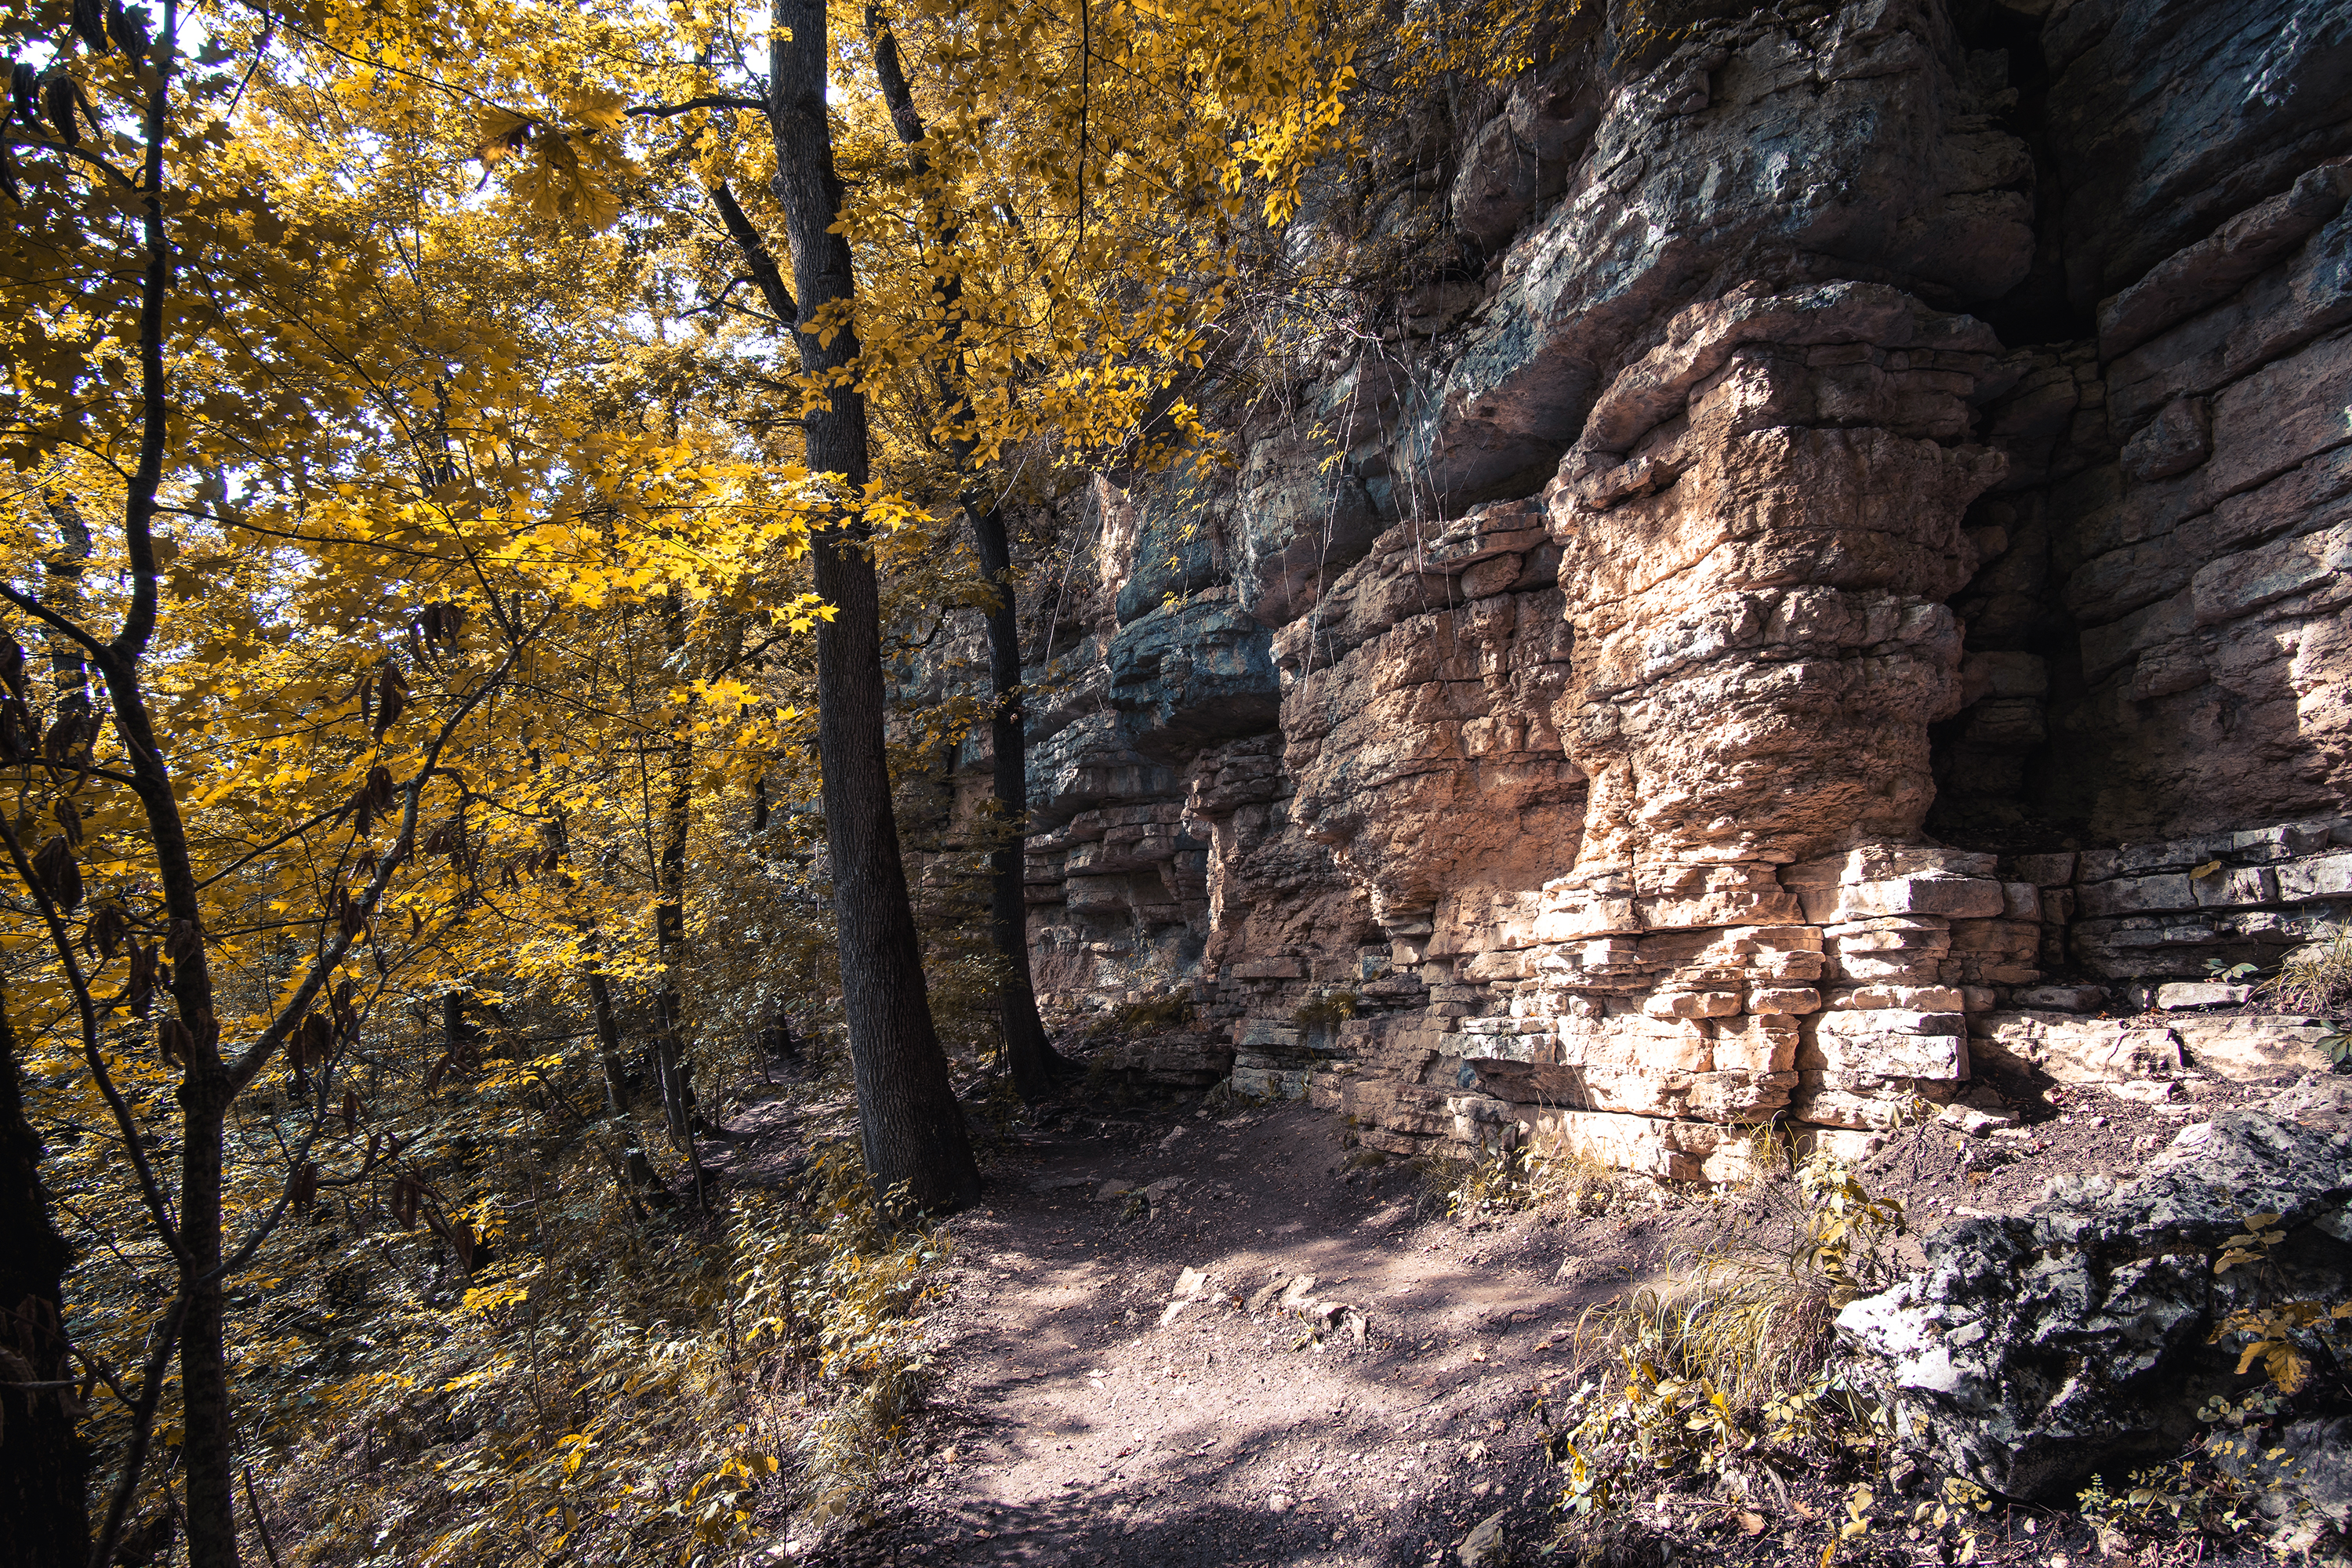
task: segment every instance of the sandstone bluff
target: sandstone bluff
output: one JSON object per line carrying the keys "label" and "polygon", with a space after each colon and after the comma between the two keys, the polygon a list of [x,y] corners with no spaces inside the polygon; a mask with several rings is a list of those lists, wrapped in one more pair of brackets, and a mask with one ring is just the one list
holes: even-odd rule
{"label": "sandstone bluff", "polygon": [[[1628,1169],[1681,1180],[1737,1177],[1755,1123],[1775,1121],[1857,1147],[1927,1100],[1963,1121],[1988,1063],[2157,1094],[2186,1066],[2229,1076],[2322,1066],[2314,1026],[2199,1011],[2237,998],[2211,972],[2273,959],[2352,907],[2352,11],[2323,0],[1874,0],[1759,6],[1686,3],[1586,10],[1554,65],[1409,112],[1297,222],[1294,249],[1409,258],[1387,313],[1253,405],[1234,464],[1098,479],[1065,524],[1085,542],[1034,613],[1028,907],[1041,992],[1081,1009],[1188,997],[1190,1023],[1116,1047],[1111,1066],[1343,1108],[1378,1149],[1573,1143]],[[985,789],[986,754],[966,752],[956,772],[967,800]]]}

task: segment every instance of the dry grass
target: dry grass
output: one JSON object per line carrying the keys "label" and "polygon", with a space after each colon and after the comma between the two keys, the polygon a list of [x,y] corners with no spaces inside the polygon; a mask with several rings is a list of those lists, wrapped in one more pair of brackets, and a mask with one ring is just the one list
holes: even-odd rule
{"label": "dry grass", "polygon": [[1354,1018],[1357,1015],[1359,998],[1356,993],[1348,991],[1326,991],[1318,994],[1301,1004],[1291,1015],[1292,1023],[1302,1029],[1312,1031],[1329,1028],[1343,1021]]}
{"label": "dry grass", "polygon": [[2352,1019],[2352,930],[2327,930],[2287,956],[2278,973],[2264,983],[2257,994],[2259,998],[2287,1013],[2303,1014],[2333,1020]]}
{"label": "dry grass", "polygon": [[1642,1290],[1589,1311],[1579,1325],[1579,1344],[1596,1373],[1570,1402],[1573,1421],[1561,1436],[1570,1479],[1562,1507],[1588,1524],[1622,1506],[1626,1491],[1683,1470],[1715,1475],[1732,1496],[1748,1496],[1759,1486],[1777,1490],[1801,1468],[1876,1442],[1876,1405],[1843,1378],[1835,1358],[1834,1319],[1843,1304],[1893,1279],[1900,1207],[1868,1194],[1843,1163],[1818,1154],[1793,1167],[1783,1146],[1759,1143],[1759,1175],[1699,1247],[1680,1258],[1685,1276],[1678,1289]]}
{"label": "dry grass", "polygon": [[1621,1173],[1582,1150],[1543,1155],[1518,1149],[1476,1160],[1460,1156],[1423,1155],[1408,1163],[1418,1173],[1416,1214],[1444,1213],[1459,1219],[1533,1210],[1572,1215],[1608,1214],[1627,1195]]}

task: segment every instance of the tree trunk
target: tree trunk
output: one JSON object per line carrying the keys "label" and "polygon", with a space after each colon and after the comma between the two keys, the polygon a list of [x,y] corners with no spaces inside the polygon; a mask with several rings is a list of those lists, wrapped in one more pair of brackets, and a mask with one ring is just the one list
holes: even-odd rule
{"label": "tree trunk", "polygon": [[[46,507],[59,532],[59,547],[44,559],[43,603],[68,620],[79,621],[81,605],[81,581],[93,549],[93,539],[73,496],[48,500]],[[53,631],[49,638],[57,718],[61,722],[90,713],[87,661],[82,648],[74,638]]]}
{"label": "tree trunk", "polygon": [[[698,1197],[702,1178],[694,1136],[694,1104],[685,1044],[681,983],[686,962],[684,912],[686,866],[691,800],[691,745],[688,714],[674,716],[662,819],[662,837],[658,858],[656,931],[663,977],[656,996],[656,1058],[665,1112],[673,1143],[686,1153]],[[686,651],[686,611],[683,602],[673,595],[664,605],[665,644],[675,664]]]}
{"label": "tree trunk", "polygon": [[215,1046],[200,1044],[178,1093],[184,1111],[181,1194],[182,1236],[188,1258],[182,1270],[181,1291],[187,1301],[179,1340],[184,1421],[185,1518],[190,1568],[236,1568],[239,1556],[234,1510],[234,1424],[226,1350],[226,1293],[217,1271],[222,1261],[225,1120],[234,1092],[227,1068]]}
{"label": "tree trunk", "polygon": [[622,1052],[620,1034],[607,981],[599,965],[592,963],[585,970],[584,978],[592,1004],[592,1013],[599,1046],[600,1060],[609,1111],[616,1116],[625,1111],[631,1095]]}
{"label": "tree trunk", "polygon": [[971,521],[982,572],[999,595],[987,618],[993,703],[991,726],[994,793],[1002,837],[991,852],[991,934],[1005,972],[998,992],[999,1020],[1009,1068],[1018,1093],[1032,1104],[1053,1093],[1058,1072],[1071,1067],[1052,1047],[1038,1014],[1026,929],[1025,871],[1026,805],[1025,725],[1014,586],[1003,520],[998,508],[967,494],[964,506]]}
{"label": "tree trunk", "polygon": [[[0,1384],[65,1382],[75,1376],[61,1325],[61,1280],[70,1252],[51,1222],[47,1194],[39,1179],[40,1142],[23,1112],[14,1028],[0,994]],[[24,1568],[84,1568],[89,1550],[86,1492],[89,1455],[79,1436],[72,1389],[33,1391],[0,1386],[0,1517],[10,1521],[6,1560]]]}
{"label": "tree trunk", "polygon": [[[951,404],[949,456],[963,491],[959,499],[971,521],[983,577],[999,595],[987,618],[992,688],[992,786],[1002,839],[991,851],[991,937],[1005,972],[998,992],[999,1023],[1010,1074],[1022,1099],[1033,1104],[1052,1093],[1056,1075],[1073,1066],[1050,1045],[1036,1007],[1031,955],[1026,937],[1025,867],[1026,807],[1025,730],[1016,595],[1006,531],[1000,507],[982,497],[973,468],[978,444],[961,426],[970,417],[971,405],[960,353],[955,361],[940,363],[937,378]],[[913,153],[919,174],[928,168],[920,145],[926,136],[890,28],[877,5],[868,5],[864,16],[881,87],[893,126]],[[950,342],[961,335],[961,319],[954,314],[961,279],[950,276],[940,288],[950,321]]]}
{"label": "tree trunk", "polygon": [[[965,1207],[979,1194],[978,1169],[933,1024],[891,803],[884,728],[887,696],[881,662],[877,580],[862,521],[856,514],[870,475],[863,395],[845,381],[830,386],[829,405],[806,416],[807,466],[842,478],[842,518],[818,534],[812,552],[815,590],[837,613],[817,627],[820,761],[845,1005],[867,1172],[886,1194],[903,1185],[913,1205],[933,1211]],[[857,358],[858,344],[846,310],[855,292],[849,242],[834,229],[842,204],[825,98],[830,53],[824,0],[775,0],[771,48],[771,125],[776,157],[773,188],[785,211],[802,327],[794,330],[803,367],[813,377],[828,377]],[[813,320],[833,330],[827,339],[804,329]]]}

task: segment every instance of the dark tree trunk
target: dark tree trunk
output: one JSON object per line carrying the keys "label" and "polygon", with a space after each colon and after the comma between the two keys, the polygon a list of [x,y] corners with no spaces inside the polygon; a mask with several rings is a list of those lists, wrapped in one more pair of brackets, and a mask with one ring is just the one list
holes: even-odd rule
{"label": "dark tree trunk", "polygon": [[[657,877],[656,931],[663,973],[656,1005],[655,1048],[657,1078],[672,1142],[686,1154],[699,1195],[702,1177],[694,1135],[694,1100],[690,1082],[691,1067],[686,1054],[681,984],[686,963],[684,909],[686,866],[691,800],[691,749],[688,715],[676,715],[667,764]],[[686,609],[675,595],[664,605],[665,643],[674,663],[686,650]]]}
{"label": "dark tree trunk", "polygon": [[[15,1034],[0,994],[0,1384],[67,1382],[75,1376],[61,1323],[61,1279],[70,1253],[51,1222],[47,1194],[39,1179],[40,1142],[23,1111]],[[86,1488],[89,1456],[78,1434],[74,1390],[30,1390],[0,1386],[0,1516],[7,1521],[6,1561],[22,1568],[85,1568],[89,1550]]]}
{"label": "dark tree trunk", "polygon": [[[634,1094],[623,1052],[621,1035],[608,984],[599,959],[591,959],[583,967],[583,978],[590,999],[608,1114],[618,1117],[625,1112]],[[567,861],[572,854],[568,819],[559,812],[555,824],[556,848]]]}
{"label": "dark tree trunk", "polygon": [[[43,603],[61,616],[79,622],[81,606],[81,582],[93,549],[93,539],[73,496],[47,501],[47,510],[59,532],[59,547],[44,559]],[[59,721],[90,713],[87,661],[80,643],[61,633],[53,632],[49,638],[55,699]]]}
{"label": "dark tree trunk", "polygon": [[[1030,949],[1026,939],[1025,861],[1026,813],[1025,728],[1016,596],[1006,530],[1000,507],[984,498],[973,470],[977,442],[963,426],[971,408],[960,354],[954,362],[941,361],[936,375],[950,405],[949,456],[963,489],[960,500],[971,521],[983,577],[999,595],[987,618],[992,688],[992,786],[1002,839],[991,852],[991,937],[1005,972],[998,994],[999,1023],[1010,1074],[1022,1099],[1033,1104],[1052,1093],[1056,1075],[1072,1068],[1050,1045],[1036,1008]],[[895,131],[911,149],[918,174],[926,172],[924,124],[913,99],[893,35],[878,5],[867,5],[865,16],[881,88]],[[953,334],[960,337],[960,278],[950,277],[940,288]]]}
{"label": "dark tree trunk", "polygon": [[191,1568],[236,1568],[238,1552],[233,1498],[235,1453],[233,1412],[226,1349],[226,1298],[218,1270],[223,1258],[224,1146],[226,1115],[235,1092],[228,1068],[215,1047],[198,1049],[178,1093],[184,1110],[181,1193],[182,1238],[190,1258],[181,1275],[186,1306],[181,1330],[182,1392],[187,1437],[183,1449],[185,1468],[186,1525]]}
{"label": "dark tree trunk", "polygon": [[1031,1104],[1053,1093],[1057,1073],[1070,1066],[1050,1045],[1037,1009],[1026,930],[1025,870],[1026,805],[1025,727],[1015,595],[1005,528],[999,509],[968,494],[966,500],[983,574],[999,595],[987,617],[993,704],[991,725],[994,793],[1002,837],[991,853],[991,933],[1005,972],[998,994],[999,1021],[1014,1088]]}
{"label": "dark tree trunk", "polygon": [[[892,806],[885,742],[886,690],[880,656],[878,584],[863,523],[847,510],[860,502],[869,477],[866,403],[852,385],[835,384],[827,405],[806,416],[807,462],[812,470],[842,476],[844,516],[818,535],[812,552],[815,590],[837,613],[818,626],[819,750],[845,1014],[868,1173],[885,1194],[903,1185],[912,1205],[931,1211],[965,1207],[979,1195],[978,1170],[931,1016]],[[804,330],[794,332],[804,372],[821,377],[851,364],[859,351],[846,311],[855,289],[847,237],[831,231],[843,204],[824,96],[830,55],[824,0],[775,0],[771,61],[774,190],[785,212],[801,321],[833,328],[828,339]]]}

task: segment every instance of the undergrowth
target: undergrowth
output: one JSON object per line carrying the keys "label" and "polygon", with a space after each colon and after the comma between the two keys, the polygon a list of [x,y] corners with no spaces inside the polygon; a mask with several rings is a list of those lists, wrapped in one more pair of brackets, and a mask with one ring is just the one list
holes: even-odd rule
{"label": "undergrowth", "polygon": [[[933,1232],[890,1225],[850,1150],[822,1152],[784,1193],[740,1192],[707,1216],[637,1218],[607,1182],[601,1196],[509,1205],[488,1226],[497,1260],[478,1268],[455,1303],[419,1289],[422,1240],[382,1237],[347,1364],[308,1409],[289,1412],[282,1463],[268,1479],[288,1564],[413,1566],[557,1560],[583,1563],[684,1563],[742,1540],[757,1517],[821,1525],[861,1508],[921,1391],[929,1364],[919,1317],[946,1246]],[[596,1190],[591,1183],[549,1181],[532,1192]]]}
{"label": "undergrowth", "polygon": [[[1884,1483],[1894,1450],[1889,1414],[1839,1352],[1833,1325],[1843,1306],[1898,1281],[1905,1211],[1826,1151],[1799,1160],[1768,1133],[1757,1143],[1759,1175],[1698,1246],[1677,1258],[1679,1285],[1643,1289],[1587,1312],[1576,1337],[1591,1374],[1559,1405],[1538,1404],[1551,1456],[1565,1471],[1557,1507],[1567,1516],[1547,1554],[1582,1565],[1648,1562],[1658,1542],[1633,1510],[1663,1488],[1693,1484],[1711,1491],[1751,1535],[1790,1509],[1790,1483],[1801,1478],[1839,1480],[1846,1489],[1822,1563],[1881,1539],[1952,1564],[1974,1561],[1991,1495],[1965,1477],[1950,1477],[1927,1500],[1905,1499]],[[2078,1500],[2105,1554],[2169,1562],[2259,1544],[2273,1552],[2309,1551],[2326,1531],[2305,1490],[2305,1467],[2279,1439],[2288,1421],[2352,1409],[2352,1303],[2306,1299],[2289,1289],[2277,1256],[2285,1233],[2278,1214],[2252,1214],[2212,1263],[2224,1303],[2209,1340],[2234,1350],[2238,1375],[2260,1374],[2262,1384],[2242,1397],[2214,1396],[2197,1415],[2204,1429],[2177,1458],[2136,1470],[2120,1485],[2095,1477]]]}
{"label": "undergrowth", "polygon": [[2324,1041],[2331,1061],[2339,1071],[2352,1067],[2352,929],[2330,929],[2288,955],[2276,974],[2263,983],[2257,994],[2260,999],[2285,1012],[2318,1016],[2333,1025]]}
{"label": "undergrowth", "polygon": [[1168,994],[1126,1004],[1088,1018],[1081,1031],[1083,1038],[1090,1045],[1130,1037],[1187,1027],[1195,1021],[1196,1008],[1190,986],[1180,986]]}
{"label": "undergrowth", "polygon": [[2276,1545],[2300,1539],[2306,1554],[2321,1532],[2304,1464],[2275,1440],[2286,1424],[2299,1415],[2339,1414],[2352,1405],[2352,1302],[2304,1299],[2286,1289],[2276,1254],[2287,1233],[2276,1213],[2246,1215],[2243,1231],[2230,1237],[2212,1266],[2216,1278],[2239,1273],[2237,1301],[2210,1331],[2209,1343],[2229,1343],[2239,1352],[2236,1373],[2261,1373],[2263,1382],[2241,1399],[2215,1394],[2197,1414],[2205,1429],[2180,1456],[2133,1472],[2119,1489],[2099,1475],[2077,1497],[2083,1515],[2097,1530],[2103,1552],[2118,1553],[2179,1545],[2229,1545],[2264,1536]]}
{"label": "undergrowth", "polygon": [[1416,1212],[1423,1215],[1440,1213],[1459,1219],[1537,1210],[1580,1215],[1604,1215],[1622,1204],[1627,1194],[1619,1173],[1582,1150],[1539,1155],[1522,1147],[1476,1159],[1425,1154],[1408,1163],[1417,1174]]}
{"label": "undergrowth", "polygon": [[1901,1205],[1868,1193],[1845,1163],[1821,1153],[1792,1168],[1780,1144],[1767,1143],[1779,1155],[1749,1190],[1763,1223],[1753,1211],[1688,1258],[1691,1277],[1677,1289],[1644,1289],[1588,1313],[1579,1326],[1580,1348],[1602,1369],[1569,1397],[1550,1445],[1567,1475],[1559,1505],[1578,1523],[1608,1514],[1624,1502],[1631,1488],[1677,1475],[1713,1477],[1731,1497],[1784,1496],[1787,1478],[1879,1450],[1886,1437],[1884,1415],[1867,1392],[1849,1381],[1832,1356],[1834,1315],[1846,1301],[1893,1281]]}

